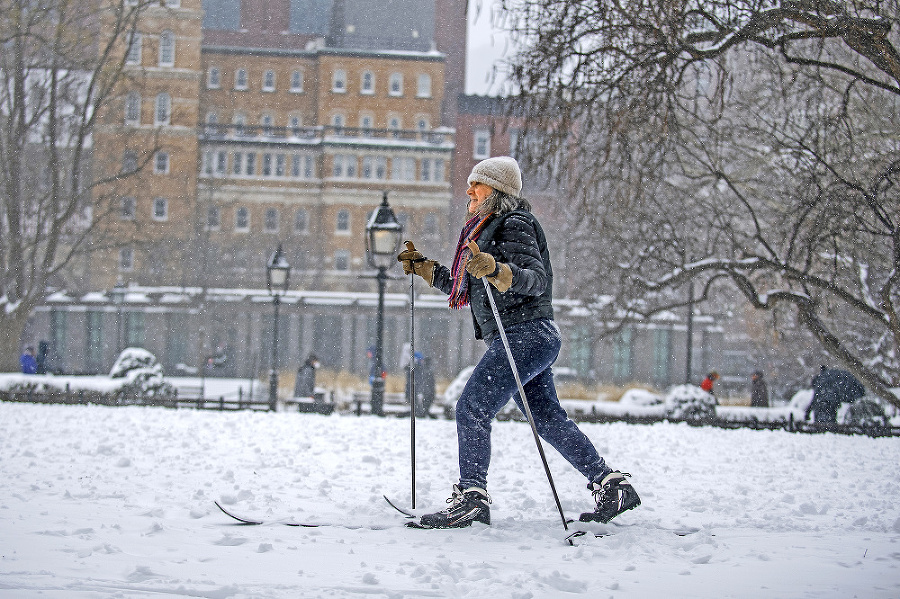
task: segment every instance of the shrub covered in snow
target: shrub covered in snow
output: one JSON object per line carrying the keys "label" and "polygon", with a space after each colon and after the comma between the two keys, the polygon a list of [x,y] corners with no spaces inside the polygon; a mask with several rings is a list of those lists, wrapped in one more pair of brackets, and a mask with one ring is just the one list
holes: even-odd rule
{"label": "shrub covered in snow", "polygon": [[170,397],[175,395],[175,388],[163,379],[162,368],[153,354],[142,348],[126,348],[120,355],[114,364],[110,372],[110,378],[116,379],[123,378],[127,381],[118,391],[119,397],[134,396]]}
{"label": "shrub covered in snow", "polygon": [[685,384],[674,386],[668,390],[665,397],[666,414],[669,418],[691,420],[706,420],[716,418],[716,400],[714,396],[694,385]]}

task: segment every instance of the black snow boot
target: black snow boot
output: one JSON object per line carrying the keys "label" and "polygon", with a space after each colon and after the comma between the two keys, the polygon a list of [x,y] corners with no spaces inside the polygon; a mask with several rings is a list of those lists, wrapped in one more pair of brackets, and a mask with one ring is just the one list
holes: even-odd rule
{"label": "black snow boot", "polygon": [[475,521],[490,525],[490,506],[491,500],[485,490],[477,487],[471,487],[464,490],[454,484],[451,497],[445,501],[450,505],[445,509],[436,513],[424,515],[420,518],[419,527],[426,528],[460,528],[469,526]]}
{"label": "black snow boot", "polygon": [[592,491],[596,504],[595,511],[581,514],[580,521],[585,522],[598,521],[602,523],[606,523],[619,514],[627,510],[633,509],[641,504],[640,498],[630,483],[626,479],[631,474],[613,471],[602,478],[589,484],[588,489]]}

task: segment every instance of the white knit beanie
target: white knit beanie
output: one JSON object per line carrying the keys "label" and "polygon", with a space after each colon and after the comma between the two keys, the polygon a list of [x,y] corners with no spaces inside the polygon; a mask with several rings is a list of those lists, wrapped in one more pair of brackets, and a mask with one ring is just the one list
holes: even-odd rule
{"label": "white knit beanie", "polygon": [[521,173],[517,162],[514,158],[506,156],[487,158],[476,164],[468,178],[469,185],[475,182],[483,183],[499,191],[518,198],[522,189],[522,182]]}

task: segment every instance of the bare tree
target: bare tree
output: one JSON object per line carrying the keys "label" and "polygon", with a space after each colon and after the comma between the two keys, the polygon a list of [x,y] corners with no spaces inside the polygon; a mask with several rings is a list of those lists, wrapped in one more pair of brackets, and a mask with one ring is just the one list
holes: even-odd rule
{"label": "bare tree", "polygon": [[114,208],[112,193],[119,181],[141,170],[141,158],[128,173],[98,174],[109,171],[93,168],[92,134],[100,118],[121,99],[121,83],[127,78],[126,51],[143,10],[152,3],[147,0],[0,0],[0,371],[16,370],[20,339],[28,318],[79,255],[107,244],[100,233]]}
{"label": "bare tree", "polygon": [[507,65],[518,108],[530,116],[533,136],[542,136],[541,153],[528,152],[531,162],[541,162],[548,151],[571,157],[555,174],[567,182],[576,219],[569,233],[578,252],[568,257],[568,268],[578,271],[582,297],[619,318],[640,318],[685,304],[685,286],[699,282],[701,302],[726,284],[759,310],[791,308],[794,320],[879,396],[900,407],[889,387],[900,385],[900,191],[900,124],[899,1],[700,1],[636,0],[632,2],[504,0],[503,15],[521,50]]}

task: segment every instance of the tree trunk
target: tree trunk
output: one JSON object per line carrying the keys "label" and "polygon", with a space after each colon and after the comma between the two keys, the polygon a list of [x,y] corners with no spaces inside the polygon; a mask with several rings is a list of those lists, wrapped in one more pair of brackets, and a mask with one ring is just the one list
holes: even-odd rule
{"label": "tree trunk", "polygon": [[28,317],[25,311],[16,310],[11,314],[0,313],[0,372],[20,372],[19,356],[22,352],[22,337]]}

